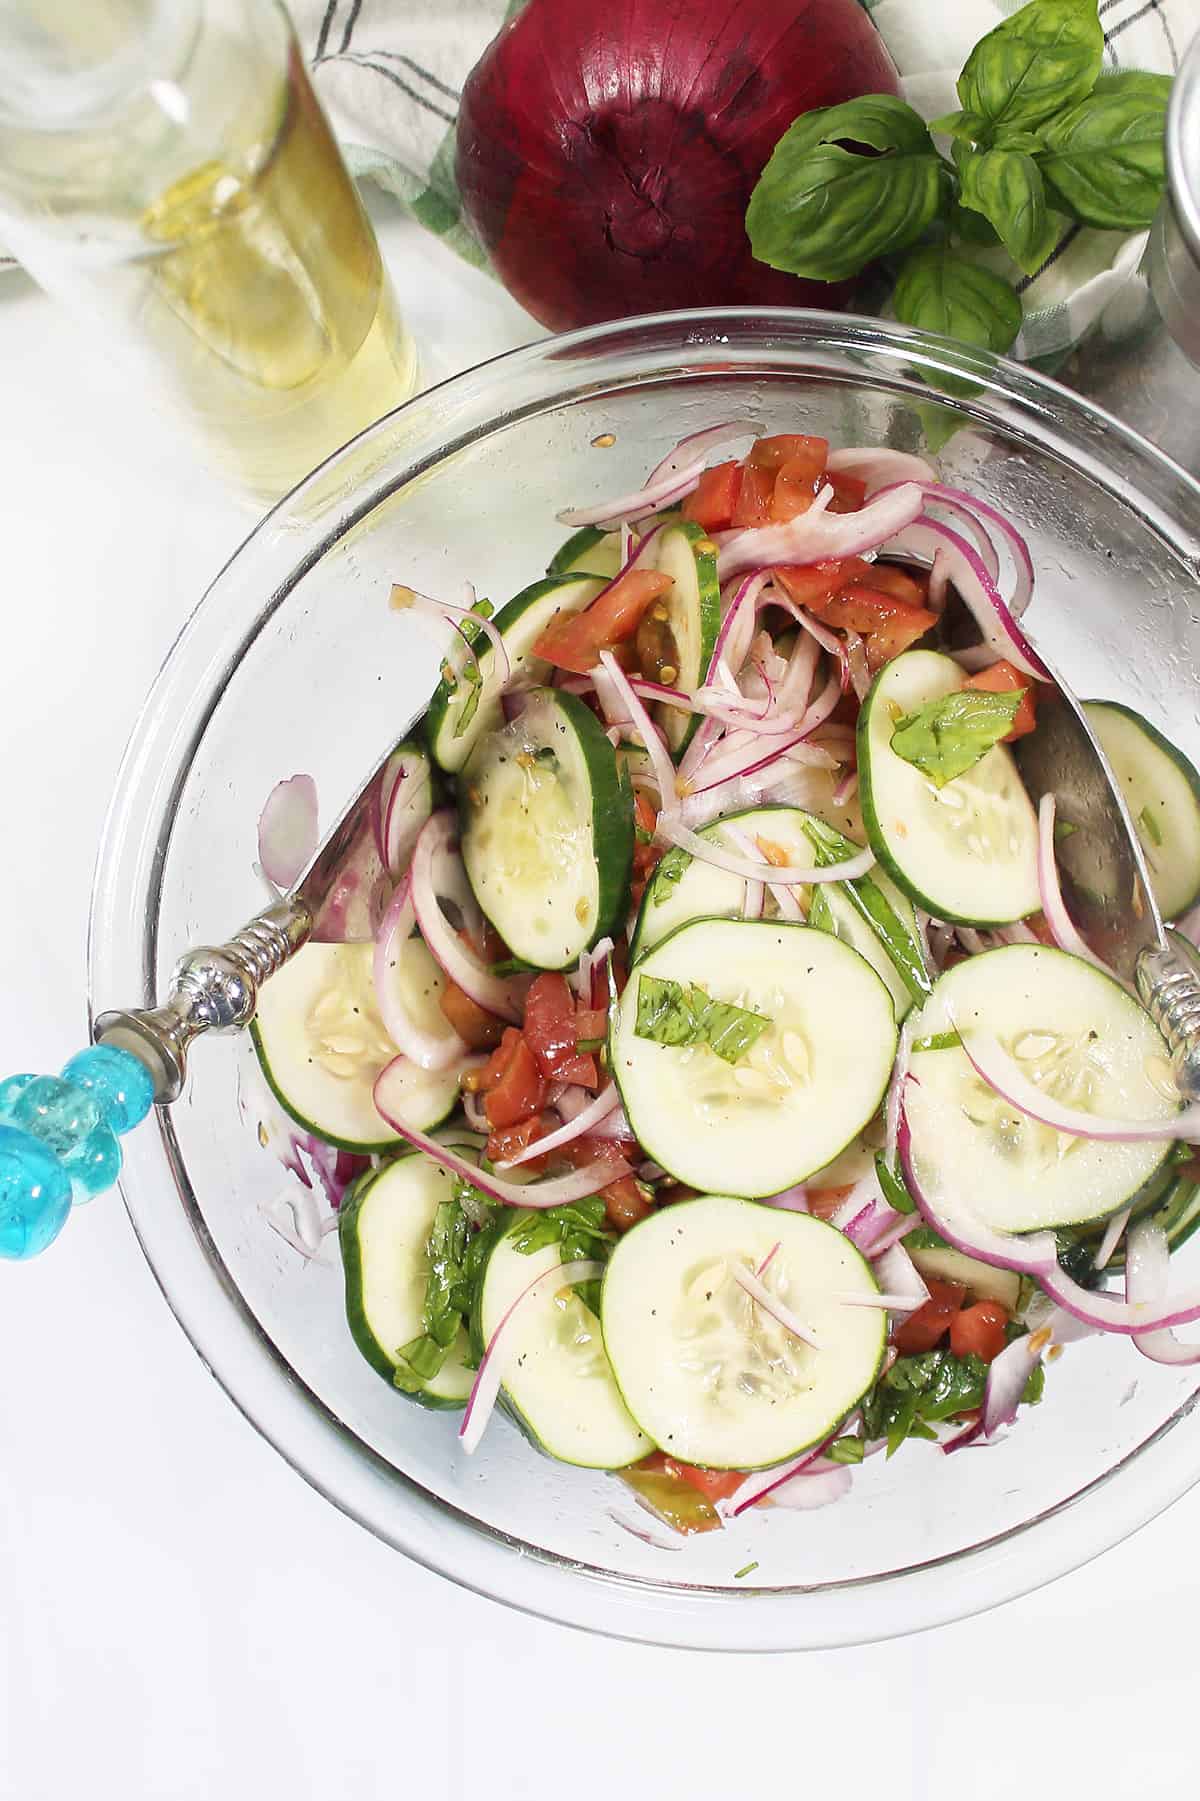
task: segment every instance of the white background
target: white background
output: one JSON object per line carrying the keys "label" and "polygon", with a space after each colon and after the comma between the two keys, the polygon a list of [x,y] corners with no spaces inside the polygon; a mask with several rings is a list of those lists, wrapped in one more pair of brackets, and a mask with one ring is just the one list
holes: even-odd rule
{"label": "white background", "polygon": [[[169,1315],[113,1193],[78,1213],[53,1251],[32,1265],[0,1265],[0,1801],[276,1801],[460,1800],[591,1801],[617,1793],[708,1801],[778,1781],[797,1794],[996,1798],[1031,1792],[1156,1800],[1194,1789],[1200,1493],[1188,1498],[1126,1545],[1040,1594],[970,1622],[881,1647],[807,1656],[739,1657],[662,1651],[602,1641],[512,1614],[405,1563],[313,1494],[253,1432],[211,1380]],[[182,621],[251,520],[203,474],[64,314],[17,276],[0,291],[1,738],[4,841],[0,865],[0,1072],[55,1070],[85,1039],[85,927],[92,861],[121,750],[147,687]],[[490,283],[407,223],[389,217],[381,235],[430,380],[536,335],[536,327]]]}

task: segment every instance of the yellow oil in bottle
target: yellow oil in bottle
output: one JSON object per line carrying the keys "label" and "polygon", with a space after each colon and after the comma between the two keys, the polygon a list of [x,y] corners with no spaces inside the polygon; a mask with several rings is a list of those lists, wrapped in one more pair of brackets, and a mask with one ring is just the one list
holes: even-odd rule
{"label": "yellow oil in bottle", "polygon": [[[85,71],[87,93],[68,117],[61,69],[46,81],[47,104],[18,113],[0,92],[0,231],[37,279],[93,324],[105,324],[140,361],[154,395],[201,432],[209,453],[235,480],[262,498],[277,498],[344,442],[410,396],[416,383],[415,358],[367,215],[315,96],[286,14],[267,0],[144,0],[119,12],[106,0],[96,15],[68,0],[24,0],[58,66]],[[146,66],[118,92],[128,58],[143,53]]]}

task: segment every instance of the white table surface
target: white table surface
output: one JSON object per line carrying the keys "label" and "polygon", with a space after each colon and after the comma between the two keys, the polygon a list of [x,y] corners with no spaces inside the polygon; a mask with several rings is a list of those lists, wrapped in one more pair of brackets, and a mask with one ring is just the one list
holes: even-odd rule
{"label": "white table surface", "polygon": [[[115,1194],[78,1213],[52,1252],[30,1266],[0,1265],[0,1801],[371,1801],[403,1797],[599,1801],[612,1793],[723,1798],[779,1778],[798,1794],[887,1794],[889,1801],[1066,1793],[1153,1801],[1194,1786],[1200,1492],[1092,1566],[988,1616],[891,1645],[817,1655],[743,1658],[648,1649],[600,1640],[513,1614],[406,1563],[320,1499],[263,1443],[211,1380],[167,1311]],[[56,1069],[84,1038],[85,930],[92,861],[120,753],[148,685],[183,619],[249,523],[53,304],[17,277],[0,290],[0,470],[4,554],[0,712],[5,834],[0,891],[0,1072]],[[431,378],[538,335],[502,292],[407,222],[387,217],[381,235]]]}

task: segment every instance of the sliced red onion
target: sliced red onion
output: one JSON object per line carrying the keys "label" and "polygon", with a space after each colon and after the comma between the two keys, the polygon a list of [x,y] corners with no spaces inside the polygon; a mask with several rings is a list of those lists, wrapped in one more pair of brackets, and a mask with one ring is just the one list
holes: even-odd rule
{"label": "sliced red onion", "polygon": [[760,1280],[781,1248],[781,1241],[777,1240],[771,1247],[754,1273]]}
{"label": "sliced red onion", "polygon": [[881,1204],[880,1188],[873,1174],[854,1183],[847,1194],[829,1217],[829,1223],[838,1230],[848,1234],[848,1228],[857,1222],[866,1225],[877,1204]]}
{"label": "sliced red onion", "polygon": [[907,483],[853,513],[833,514],[827,510],[834,493],[828,486],[821,491],[810,509],[787,523],[750,528],[727,535],[718,552],[718,573],[722,582],[742,571],[791,564],[805,564],[864,553],[888,541],[920,515],[923,502],[922,490],[916,483]]}
{"label": "sliced red onion", "polygon": [[833,804],[840,807],[845,806],[855,797],[859,784],[859,777],[856,769],[850,768],[839,780],[832,792],[831,799]]}
{"label": "sliced red onion", "polygon": [[885,1141],[883,1149],[884,1160],[889,1170],[896,1167],[898,1135],[903,1108],[903,1094],[911,1060],[914,1031],[911,1019],[906,1018],[899,1031],[897,1054],[885,1101]]}
{"label": "sliced red onion", "polygon": [[525,1286],[505,1311],[487,1345],[473,1384],[460,1425],[459,1438],[464,1452],[469,1455],[476,1449],[498,1398],[504,1375],[504,1343],[506,1331],[523,1304],[547,1289],[571,1286],[603,1276],[604,1264],[595,1259],[577,1259],[557,1265],[538,1276]]}
{"label": "sliced red onion", "polygon": [[[807,742],[810,731],[802,722],[794,737],[765,748],[762,739],[738,732],[727,735],[720,748],[720,754],[714,753],[698,767],[689,782],[680,781],[680,789],[685,797],[704,794],[732,783],[744,781],[787,761],[825,769],[837,767],[838,759],[828,752]],[[832,705],[836,705],[838,694],[835,679]]]}
{"label": "sliced red onion", "polygon": [[705,685],[711,685],[719,669],[724,666],[735,674],[740,670],[748,654],[754,630],[760,596],[769,579],[768,572],[760,571],[741,579],[728,602],[713,650]]}
{"label": "sliced red onion", "polygon": [[649,754],[654,774],[659,786],[661,807],[660,820],[677,805],[676,772],[662,735],[655,726],[635,693],[626,675],[609,650],[600,652],[600,663],[622,705],[626,708],[636,734]]}
{"label": "sliced red onion", "polygon": [[828,1463],[823,1459],[821,1467],[812,1471],[803,1471],[774,1489],[770,1495],[774,1504],[791,1510],[813,1510],[842,1500],[850,1491],[853,1484],[852,1468],[847,1465]]}
{"label": "sliced red onion", "polygon": [[572,980],[575,992],[585,1007],[593,1007],[593,972],[611,953],[614,947],[612,937],[605,937],[594,946],[581,952],[577,969]]}
{"label": "sliced red onion", "polygon": [[382,792],[382,846],[384,863],[392,879],[398,879],[409,865],[417,838],[431,811],[432,786],[430,765],[424,754],[418,751],[403,750],[395,754],[385,773],[385,786]]}
{"label": "sliced red onion", "polygon": [[300,773],[277,783],[267,798],[258,821],[258,858],[264,873],[273,884],[283,890],[289,889],[315,853],[318,842],[318,805],[316,785],[311,775]]}
{"label": "sliced red onion", "polygon": [[673,1541],[669,1541],[644,1529],[625,1519],[612,1509],[607,1509],[607,1516],[618,1526],[634,1538],[656,1550],[671,1551],[679,1551],[684,1548],[682,1538],[678,1537]]}
{"label": "sliced red onion", "polygon": [[1101,1271],[1108,1265],[1128,1225],[1131,1216],[1132,1208],[1126,1208],[1109,1220],[1099,1246],[1093,1258],[1093,1267]]}
{"label": "sliced red onion", "polygon": [[1058,949],[1079,957],[1110,976],[1111,971],[1086,943],[1070,918],[1061,892],[1055,849],[1055,830],[1056,796],[1049,792],[1042,795],[1038,811],[1038,838],[1036,872],[1042,910]]}
{"label": "sliced red onion", "polygon": [[[730,841],[748,862],[767,866],[768,861],[748,834],[730,820],[721,824],[722,835]],[[765,883],[747,880],[742,914],[748,919],[762,918],[765,896]],[[783,886],[772,892],[781,917],[795,921],[803,920],[802,909],[791,890]]]}
{"label": "sliced red onion", "polygon": [[820,656],[820,647],[811,634],[800,632],[788,661],[779,694],[781,706],[805,708],[809,705]]}
{"label": "sliced red onion", "polygon": [[1053,1233],[1043,1232],[1017,1236],[992,1230],[961,1207],[934,1203],[921,1184],[914,1160],[909,1109],[915,1098],[912,1077],[904,1083],[898,1131],[898,1154],[906,1186],[924,1220],[955,1248],[992,1266],[1012,1269],[1041,1279],[1050,1268],[1057,1267],[1057,1246]]}
{"label": "sliced red onion", "polygon": [[1039,1362],[1050,1341],[1050,1329],[1044,1326],[1038,1331],[1015,1339],[990,1363],[986,1380],[980,1424],[983,1436],[990,1437],[1000,1428],[1014,1422],[1034,1365]]}
{"label": "sliced red onion", "polygon": [[854,879],[866,873],[875,861],[873,853],[867,848],[853,857],[825,867],[795,866],[779,867],[765,863],[757,863],[724,851],[671,817],[660,814],[655,834],[688,851],[699,860],[749,881],[762,881],[774,888]]}
{"label": "sliced red onion", "polygon": [[708,718],[701,720],[683,756],[678,769],[677,782],[681,792],[687,793],[691,781],[696,772],[712,752],[724,729],[721,722]]}
{"label": "sliced red onion", "polygon": [[375,945],[373,957],[373,984],[384,1027],[392,1041],[403,1055],[426,1070],[445,1070],[468,1054],[468,1047],[446,1020],[444,1032],[431,1033],[416,1025],[408,1015],[401,998],[400,965],[412,942],[416,916],[412,895],[412,883],[410,874],[401,881],[385,913]]}
{"label": "sliced red onion", "polygon": [[445,974],[480,1007],[508,1021],[519,1023],[523,1015],[518,985],[493,975],[465,946],[444,915],[438,899],[442,862],[457,844],[457,820],[448,808],[432,814],[420,834],[413,854],[411,890],[417,921],[428,949]]}
{"label": "sliced red onion", "polygon": [[752,1473],[730,1498],[717,1502],[717,1511],[731,1518],[735,1518],[769,1494],[822,1458],[841,1430],[840,1424],[825,1439],[784,1464]]}
{"label": "sliced red onion", "polygon": [[771,1206],[784,1210],[806,1213],[810,1212],[807,1188],[805,1184],[798,1184],[771,1196],[764,1197],[762,1204]]}
{"label": "sliced red onion", "polygon": [[958,1028],[962,1047],[977,1074],[1005,1100],[1021,1112],[1058,1131],[1083,1139],[1108,1142],[1129,1141],[1141,1142],[1200,1141],[1200,1102],[1166,1119],[1134,1121],[1107,1119],[1056,1101],[1028,1079],[996,1039],[988,1034]]}
{"label": "sliced red onion", "polygon": [[820,1342],[810,1327],[804,1324],[790,1308],[763,1285],[752,1271],[739,1264],[732,1269],[734,1279],[753,1301],[790,1334],[815,1349],[821,1349]]}
{"label": "sliced red onion", "polygon": [[898,533],[887,549],[932,559],[938,549],[943,550],[945,572],[975,620],[981,634],[982,645],[955,654],[957,659],[965,668],[978,668],[1002,658],[1035,679],[1054,680],[1035,652],[1004,601],[978,552],[950,527],[923,516]]}
{"label": "sliced red onion", "polygon": [[706,457],[699,456],[669,474],[647,483],[638,491],[588,507],[566,509],[555,515],[560,523],[575,528],[589,526],[614,527],[625,521],[636,521],[686,496],[696,485],[706,466]]}
{"label": "sliced red onion", "polygon": [[871,686],[871,677],[867,662],[865,646],[862,635],[847,628],[844,633],[846,660],[852,686],[856,697],[860,702],[864,700]]}
{"label": "sliced red onion", "polygon": [[950,515],[951,524],[966,533],[972,542],[992,581],[998,584],[1000,572],[1000,562],[992,539],[965,496],[961,500],[957,497],[963,491],[946,489],[935,483],[922,483],[927,505],[930,500]]}
{"label": "sliced red onion", "polygon": [[944,613],[948,598],[949,576],[946,555],[940,547],[934,554],[930,568],[927,591],[927,607],[940,617]]}
{"label": "sliced red onion", "polygon": [[555,1150],[592,1130],[619,1107],[620,1097],[614,1084],[610,1082],[571,1119],[556,1130],[532,1142],[512,1157],[496,1165],[499,1171],[518,1166]]}
{"label": "sliced red onion", "polygon": [[845,474],[864,481],[869,495],[886,485],[908,482],[924,483],[936,481],[935,471],[926,460],[916,455],[882,447],[846,447],[830,451],[826,464],[827,473]]}
{"label": "sliced red onion", "polygon": [[927,494],[945,507],[953,507],[961,515],[974,516],[984,522],[983,535],[986,540],[986,524],[990,524],[998,530],[1008,545],[1015,571],[1016,584],[1007,605],[1014,619],[1020,619],[1032,597],[1034,582],[1034,566],[1027,542],[1003,513],[979,497],[960,489],[933,482],[926,489]]}
{"label": "sliced red onion", "polygon": [[603,1187],[630,1172],[630,1166],[622,1160],[610,1159],[595,1162],[561,1177],[524,1184],[510,1183],[481,1169],[460,1155],[454,1148],[410,1127],[389,1111],[386,1081],[389,1065],[378,1078],[373,1093],[376,1107],[391,1127],[417,1149],[423,1151],[432,1161],[462,1177],[492,1199],[508,1206],[542,1210],[594,1195]]}
{"label": "sliced red onion", "polygon": [[[870,1250],[874,1273],[882,1291],[902,1298],[906,1311],[925,1304],[931,1293],[908,1253],[899,1242],[893,1242],[881,1251]],[[906,1231],[916,1223],[912,1218],[904,1217],[903,1222]]]}
{"label": "sliced red onion", "polygon": [[[1133,1304],[1161,1308],[1169,1277],[1170,1245],[1163,1227],[1152,1219],[1144,1219],[1136,1225],[1127,1242],[1125,1285],[1126,1300]],[[1133,1334],[1134,1347],[1149,1360],[1168,1366],[1185,1367],[1200,1363],[1200,1344],[1183,1344],[1169,1328]]]}
{"label": "sliced red onion", "polygon": [[495,678],[497,687],[506,684],[511,674],[509,657],[501,635],[492,620],[472,610],[474,591],[467,585],[472,598],[472,605],[458,606],[421,593],[405,585],[394,584],[391,590],[390,605],[394,611],[414,610],[419,616],[439,620],[450,625],[465,646],[467,658],[478,666],[478,658],[475,645],[466,628],[475,628],[488,640],[495,659]]}
{"label": "sliced red onion", "polygon": [[647,488],[680,475],[682,471],[723,445],[748,437],[758,437],[762,427],[750,419],[735,419],[702,429],[683,438],[653,469],[647,479]]}

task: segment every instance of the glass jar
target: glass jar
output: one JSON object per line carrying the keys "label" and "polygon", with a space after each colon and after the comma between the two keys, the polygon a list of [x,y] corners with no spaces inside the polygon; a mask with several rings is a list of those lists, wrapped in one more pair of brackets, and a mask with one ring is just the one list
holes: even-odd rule
{"label": "glass jar", "polygon": [[155,400],[166,401],[199,430],[215,460],[258,497],[275,499],[340,444],[413,393],[416,362],[372,228],[311,85],[289,19],[273,0],[32,0],[7,0],[0,21],[0,235],[41,285],[141,357]]}

